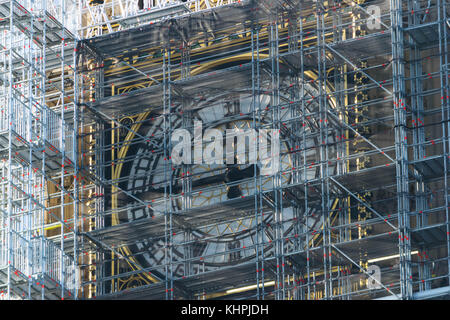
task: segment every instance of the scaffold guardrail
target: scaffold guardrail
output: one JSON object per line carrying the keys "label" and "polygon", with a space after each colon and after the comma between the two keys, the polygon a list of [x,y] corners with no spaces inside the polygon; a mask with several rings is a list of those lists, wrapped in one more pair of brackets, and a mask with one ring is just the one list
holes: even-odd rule
{"label": "scaffold guardrail", "polygon": [[[51,241],[41,236],[28,240],[22,236],[15,232],[11,232],[11,239],[8,240],[7,233],[2,230],[0,236],[2,243],[0,246],[0,268],[4,268],[8,266],[12,267],[15,273],[24,277],[24,279],[29,278],[35,279],[44,275],[60,285],[64,285],[64,288],[71,291],[75,289],[75,281],[77,273],[73,258],[62,252],[60,248]],[[10,240],[11,261],[8,261],[8,246],[4,245]]]}

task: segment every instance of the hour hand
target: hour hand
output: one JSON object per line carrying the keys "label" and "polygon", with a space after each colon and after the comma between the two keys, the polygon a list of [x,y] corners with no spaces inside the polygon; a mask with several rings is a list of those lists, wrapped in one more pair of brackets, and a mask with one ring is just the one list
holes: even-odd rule
{"label": "hour hand", "polygon": [[[151,188],[147,191],[140,192],[133,195],[142,201],[149,201],[157,199],[163,197],[171,192],[173,194],[178,194],[182,192],[182,186],[178,182],[174,185],[172,185],[171,191],[169,186],[156,188]],[[196,179],[192,179],[192,189],[194,190],[203,187],[208,187],[209,185],[218,184],[224,183],[225,174],[217,174],[219,175],[209,176],[204,178]]]}

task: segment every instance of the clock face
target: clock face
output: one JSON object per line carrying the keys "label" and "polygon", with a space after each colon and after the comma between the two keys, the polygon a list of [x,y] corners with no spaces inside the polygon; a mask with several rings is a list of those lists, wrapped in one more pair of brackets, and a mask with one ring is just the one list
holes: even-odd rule
{"label": "clock face", "polygon": [[[301,166],[306,156],[306,163],[319,163],[318,143],[311,133],[317,123],[312,119],[304,126],[294,125],[301,116],[301,107],[292,107],[280,108],[275,111],[270,108],[271,96],[261,93],[255,103],[252,99],[252,90],[235,91],[231,94],[218,94],[206,97],[202,101],[183,106],[183,110],[189,110],[189,118],[186,113],[174,112],[170,117],[171,129],[189,127],[192,133],[194,120],[203,122],[203,134],[207,128],[221,131],[257,128],[279,129],[280,139],[279,173],[272,175],[260,175],[263,164],[259,161],[255,164],[196,164],[181,166],[168,166],[163,154],[152,151],[164,148],[163,130],[164,124],[161,118],[155,117],[149,126],[140,128],[140,134],[151,137],[151,141],[130,150],[126,157],[134,157],[133,163],[122,170],[121,177],[127,177],[127,190],[151,207],[144,207],[137,202],[119,217],[121,221],[130,221],[152,217],[164,217],[163,213],[172,210],[174,223],[178,226],[186,226],[184,231],[171,234],[173,246],[170,253],[174,277],[180,277],[254,259],[256,255],[256,245],[262,241],[256,239],[256,226],[263,221],[264,226],[270,226],[273,218],[270,208],[263,205],[263,218],[255,219],[254,206],[240,215],[231,214],[226,218],[217,221],[211,215],[211,223],[204,223],[200,226],[194,226],[184,220],[184,214],[195,215],[198,210],[209,210],[241,201],[255,201],[253,196],[260,190],[269,201],[275,187],[285,187],[292,184],[296,151],[301,146]],[[164,274],[164,264],[168,257],[165,238],[140,241],[130,248],[131,252],[137,253],[136,260],[144,267],[155,267],[157,272]],[[322,220],[313,214],[318,208],[303,208],[302,232],[320,229]],[[294,219],[294,207],[285,204],[282,209],[285,223],[283,227],[286,235],[294,231],[294,220],[297,225],[299,220]],[[318,178],[319,172],[313,165],[303,173],[301,180]],[[264,243],[270,243],[274,236],[274,231],[268,227],[264,231]],[[317,90],[308,84],[304,84],[307,98],[317,96]],[[272,139],[270,131],[266,136],[259,135],[257,139],[266,138],[269,146]],[[305,112],[312,113],[317,106],[311,102]],[[273,247],[268,244],[265,254],[269,255],[273,254]],[[254,107],[258,112],[258,116],[253,119],[252,112]],[[282,92],[285,97],[288,102],[289,92]],[[273,123],[278,123],[281,128],[272,128]],[[180,110],[181,106],[174,105],[173,110]],[[167,197],[171,188],[173,196]],[[311,137],[304,141],[303,136]],[[305,219],[306,213],[311,217]]]}

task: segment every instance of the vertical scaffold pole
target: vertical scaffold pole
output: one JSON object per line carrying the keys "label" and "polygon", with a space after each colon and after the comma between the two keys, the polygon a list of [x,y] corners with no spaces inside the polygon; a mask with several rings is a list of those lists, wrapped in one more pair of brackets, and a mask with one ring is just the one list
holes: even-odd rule
{"label": "vertical scaffold pole", "polygon": [[400,279],[401,295],[402,299],[411,299],[412,295],[412,289],[411,268],[410,264],[411,258],[411,246],[409,208],[408,187],[408,169],[407,112],[403,107],[406,106],[405,79],[403,36],[402,3],[400,0],[391,0],[391,23],[393,74],[393,95],[395,131],[396,167],[397,191],[397,200],[399,235]]}

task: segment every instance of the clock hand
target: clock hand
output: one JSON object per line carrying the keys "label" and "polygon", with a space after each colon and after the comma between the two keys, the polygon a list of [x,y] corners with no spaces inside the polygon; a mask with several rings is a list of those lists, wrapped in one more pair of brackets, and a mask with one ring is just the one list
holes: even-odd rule
{"label": "clock hand", "polygon": [[[227,185],[249,178],[253,177],[255,173],[255,165],[253,164],[248,167],[244,169],[240,169],[236,166],[232,167],[228,167],[226,172],[224,181]],[[233,199],[242,196],[242,191],[239,185],[234,185],[228,187],[227,195],[229,199]],[[259,174],[259,168],[257,167],[256,173]]]}
{"label": "clock hand", "polygon": [[[150,190],[134,194],[134,196],[144,201],[155,200],[153,199],[161,198],[165,193],[169,191],[169,186],[165,187],[155,188],[150,188]],[[192,181],[192,189],[213,184],[219,184],[224,182],[225,174],[217,174],[219,175],[211,176],[195,180]],[[182,186],[178,184],[172,186],[172,194],[176,194],[182,192]]]}
{"label": "clock hand", "polygon": [[[240,169],[235,165],[228,165],[225,173],[198,179],[192,181],[192,188],[195,189],[204,186],[215,184],[220,184],[222,183],[231,184],[254,176],[255,165],[251,165],[244,169]],[[159,187],[161,188],[150,188],[150,190],[134,194],[134,196],[144,201],[149,201],[157,199],[162,197],[169,188]],[[239,186],[229,186],[229,199],[235,198],[241,195],[241,192]],[[176,185],[172,185],[172,194],[176,194],[182,192],[182,186],[178,184]],[[257,174],[259,174],[259,169],[257,166]],[[239,192],[236,191],[239,189]]]}

